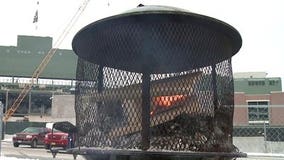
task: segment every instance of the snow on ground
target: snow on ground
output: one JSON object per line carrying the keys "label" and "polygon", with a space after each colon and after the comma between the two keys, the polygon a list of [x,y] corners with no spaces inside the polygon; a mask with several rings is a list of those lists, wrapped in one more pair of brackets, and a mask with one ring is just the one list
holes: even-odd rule
{"label": "snow on ground", "polygon": [[0,159],[3,160],[36,160],[38,159],[33,159],[21,158],[9,157],[1,156]]}
{"label": "snow on ground", "polygon": [[[5,157],[5,155],[1,155],[0,158],[0,160],[39,160],[37,159],[33,159],[23,158],[9,157]],[[3,141],[7,142],[11,142],[12,140],[12,136],[14,135],[5,135],[5,139],[2,141],[5,142]]]}

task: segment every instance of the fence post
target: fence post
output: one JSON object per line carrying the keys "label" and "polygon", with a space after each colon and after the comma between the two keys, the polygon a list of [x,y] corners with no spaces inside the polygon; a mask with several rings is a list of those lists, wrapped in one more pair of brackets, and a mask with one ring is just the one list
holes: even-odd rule
{"label": "fence post", "polygon": [[266,127],[266,123],[264,120],[263,124],[264,128],[264,150],[265,148],[264,152],[267,153],[268,152],[267,145],[267,132]]}
{"label": "fence post", "polygon": [[2,138],[2,134],[3,120],[3,110],[4,106],[1,100],[0,103],[0,156],[1,154],[1,149],[2,143],[1,145]]}

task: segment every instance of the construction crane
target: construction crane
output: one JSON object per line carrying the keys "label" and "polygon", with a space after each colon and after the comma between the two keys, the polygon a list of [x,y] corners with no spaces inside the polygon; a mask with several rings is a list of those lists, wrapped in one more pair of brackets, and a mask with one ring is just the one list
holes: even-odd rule
{"label": "construction crane", "polygon": [[17,98],[9,108],[6,112],[4,117],[3,120],[5,122],[12,116],[19,107],[21,103],[26,96],[30,91],[32,88],[32,87],[41,74],[48,64],[53,56],[56,52],[58,48],[70,31],[75,24],[78,20],[81,15],[87,6],[90,0],[84,0],[82,4],[80,6],[77,11],[71,19],[69,23],[68,23],[66,27],[60,35],[54,45],[54,48],[51,48],[44,58],[43,59],[40,64],[33,73],[31,78],[31,82],[25,85],[24,87]]}

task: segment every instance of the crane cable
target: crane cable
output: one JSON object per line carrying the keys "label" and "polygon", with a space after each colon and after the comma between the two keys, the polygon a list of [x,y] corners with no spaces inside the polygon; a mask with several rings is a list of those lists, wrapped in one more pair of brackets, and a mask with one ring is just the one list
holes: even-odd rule
{"label": "crane cable", "polygon": [[5,123],[9,119],[19,107],[21,103],[28,93],[32,88],[33,85],[45,68],[55,53],[58,48],[69,33],[70,31],[78,20],[81,15],[86,8],[90,0],[84,0],[84,2],[80,6],[77,11],[71,19],[69,23],[68,23],[66,27],[60,35],[58,39],[56,41],[54,45],[54,48],[51,48],[43,59],[40,64],[34,72],[31,78],[31,83],[25,85],[23,89],[17,98],[9,109],[10,110],[7,110],[3,119]]}

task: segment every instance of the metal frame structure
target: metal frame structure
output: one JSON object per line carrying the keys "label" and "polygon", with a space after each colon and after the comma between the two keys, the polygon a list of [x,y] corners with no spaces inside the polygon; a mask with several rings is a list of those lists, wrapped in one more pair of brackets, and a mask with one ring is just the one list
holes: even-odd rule
{"label": "metal frame structure", "polygon": [[215,159],[223,159],[219,157],[232,157],[245,156],[232,144],[232,123],[234,107],[233,90],[233,80],[231,64],[231,57],[238,52],[241,46],[241,37],[237,31],[229,25],[213,18],[188,12],[174,8],[159,6],[141,6],[135,9],[125,13],[100,20],[86,26],[75,35],[72,44],[74,52],[79,56],[77,68],[76,100],[75,106],[78,136],[78,149],[72,149],[69,153],[75,152],[82,153],[87,157],[100,153],[108,155],[114,153],[121,155],[136,155],[143,156],[152,155],[151,159],[156,156],[184,156],[190,158],[215,157]]}

